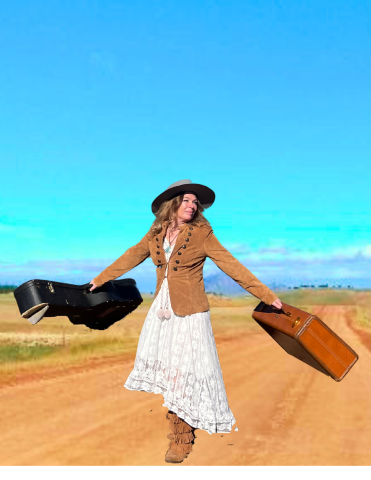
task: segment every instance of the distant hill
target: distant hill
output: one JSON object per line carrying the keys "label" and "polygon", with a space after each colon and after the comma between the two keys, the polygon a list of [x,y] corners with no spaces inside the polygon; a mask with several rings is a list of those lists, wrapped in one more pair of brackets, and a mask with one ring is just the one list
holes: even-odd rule
{"label": "distant hill", "polygon": [[[310,280],[290,279],[286,281],[283,279],[274,281],[270,280],[262,281],[273,291],[295,289],[318,288],[347,288],[350,284],[350,288],[365,289],[369,289],[371,284],[370,280],[356,279],[352,279],[352,281],[348,281],[336,279],[323,280],[317,279],[316,281]],[[247,292],[235,281],[221,271],[219,272],[208,276],[204,278],[204,283],[206,292],[213,292],[219,294],[223,294],[231,296],[243,294]]]}
{"label": "distant hill", "polygon": [[[221,293],[232,296],[237,295],[246,294],[247,292],[236,282],[228,276],[222,272],[205,277],[204,280],[205,290],[208,292]],[[264,282],[270,289],[274,290],[278,290],[288,288],[284,283],[276,282],[270,282],[266,281],[268,282]]]}

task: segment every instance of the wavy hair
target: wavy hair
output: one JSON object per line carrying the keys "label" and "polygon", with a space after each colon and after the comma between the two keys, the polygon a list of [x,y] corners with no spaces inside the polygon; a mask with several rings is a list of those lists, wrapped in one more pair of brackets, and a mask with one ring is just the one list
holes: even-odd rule
{"label": "wavy hair", "polygon": [[[185,192],[169,200],[163,202],[160,207],[158,211],[155,215],[157,215],[148,233],[149,241],[156,235],[161,232],[163,223],[165,223],[166,227],[174,221],[176,220],[178,210],[183,200],[184,194],[187,192]],[[194,225],[204,227],[211,227],[209,221],[204,217],[203,213],[204,209],[201,204],[197,197],[197,209],[192,219],[188,222],[190,225]]]}

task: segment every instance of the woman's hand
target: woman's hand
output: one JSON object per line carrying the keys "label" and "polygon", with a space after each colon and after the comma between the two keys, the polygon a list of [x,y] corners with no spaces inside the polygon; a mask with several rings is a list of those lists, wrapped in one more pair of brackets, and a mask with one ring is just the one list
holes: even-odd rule
{"label": "woman's hand", "polygon": [[93,279],[92,281],[88,282],[93,285],[90,289],[90,291],[93,291],[96,287],[97,289],[97,285],[94,283]]}
{"label": "woman's hand", "polygon": [[282,307],[282,302],[277,298],[272,304],[272,306],[276,307],[277,309],[281,309]]}

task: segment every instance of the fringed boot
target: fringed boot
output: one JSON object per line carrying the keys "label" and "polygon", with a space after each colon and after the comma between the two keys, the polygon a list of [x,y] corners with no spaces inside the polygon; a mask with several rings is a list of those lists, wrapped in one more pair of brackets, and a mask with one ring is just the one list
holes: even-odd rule
{"label": "fringed boot", "polygon": [[192,450],[192,446],[195,437],[194,432],[195,428],[190,426],[190,425],[180,418],[173,412],[169,411],[165,417],[170,420],[170,432],[167,437],[170,441],[169,448],[165,456],[165,461],[169,463],[181,463],[188,455]]}

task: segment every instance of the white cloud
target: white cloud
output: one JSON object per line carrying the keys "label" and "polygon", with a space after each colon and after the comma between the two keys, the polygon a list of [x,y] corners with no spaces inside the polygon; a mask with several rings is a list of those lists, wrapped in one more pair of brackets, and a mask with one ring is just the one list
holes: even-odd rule
{"label": "white cloud", "polygon": [[[230,248],[231,253],[256,276],[263,281],[270,279],[276,280],[291,278],[294,282],[315,279],[331,279],[335,280],[350,279],[371,279],[371,245],[365,245],[334,249],[328,252],[316,252],[276,246],[252,250],[247,247],[244,251],[249,251],[248,255],[238,255]],[[0,271],[0,283],[18,282],[38,278],[80,284],[87,282],[100,273],[116,259],[72,259],[70,260],[35,260],[17,263],[2,261]],[[151,259],[147,260],[123,276],[136,279],[143,290],[148,291],[153,290],[155,285],[156,270]],[[211,260],[207,258],[204,270],[204,279],[221,272]],[[240,253],[244,248],[240,248]]]}
{"label": "white cloud", "polygon": [[335,260],[341,261],[344,260],[352,260],[371,259],[371,244],[335,248],[331,250],[327,251],[293,248],[282,246],[265,247],[254,250],[246,245],[238,244],[229,244],[226,248],[241,261],[245,261],[265,263],[267,261],[285,262],[289,260],[308,262]]}

